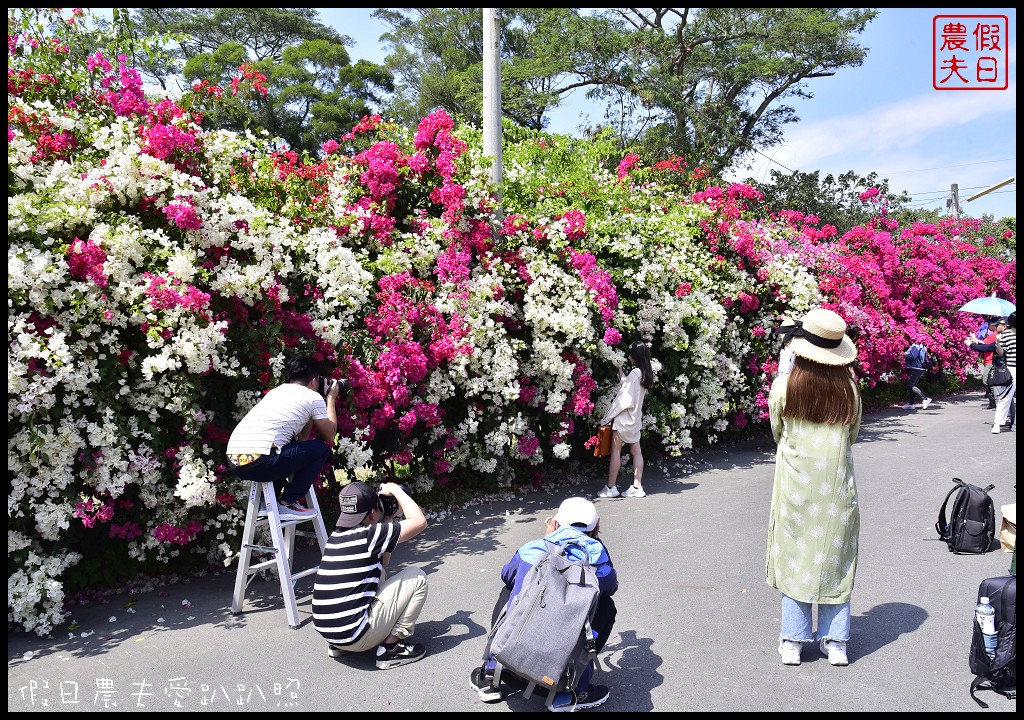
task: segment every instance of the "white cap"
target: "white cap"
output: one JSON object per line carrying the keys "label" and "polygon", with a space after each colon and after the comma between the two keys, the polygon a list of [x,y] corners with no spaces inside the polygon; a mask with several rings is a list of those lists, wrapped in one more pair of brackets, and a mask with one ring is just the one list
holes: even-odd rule
{"label": "white cap", "polygon": [[587,532],[592,531],[596,526],[598,519],[598,514],[596,508],[592,502],[581,497],[573,497],[562,502],[555,517],[559,525],[563,527],[576,525]]}

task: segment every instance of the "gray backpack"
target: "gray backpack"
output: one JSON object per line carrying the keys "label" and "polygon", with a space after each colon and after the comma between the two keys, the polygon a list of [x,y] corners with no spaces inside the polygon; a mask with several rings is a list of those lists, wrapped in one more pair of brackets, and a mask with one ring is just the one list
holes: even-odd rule
{"label": "gray backpack", "polygon": [[596,572],[586,558],[576,561],[569,559],[562,547],[545,540],[547,550],[526,574],[519,593],[510,605],[499,615],[490,632],[484,654],[485,662],[492,654],[497,661],[492,684],[498,688],[503,668],[529,682],[523,697],[529,698],[537,685],[549,689],[549,701],[553,701],[555,692],[574,689],[581,674],[596,655],[596,642],[591,626],[598,604],[600,592]]}

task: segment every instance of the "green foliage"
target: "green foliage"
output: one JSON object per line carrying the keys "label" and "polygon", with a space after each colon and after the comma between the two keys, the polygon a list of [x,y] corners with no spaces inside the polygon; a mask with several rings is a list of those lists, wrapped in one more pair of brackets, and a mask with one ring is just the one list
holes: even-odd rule
{"label": "green foliage", "polygon": [[840,68],[860,66],[867,52],[854,39],[877,13],[870,9],[803,8],[771,8],[629,9],[606,10],[602,20],[618,25],[619,34],[608,33],[619,47],[610,59],[598,57],[592,75],[607,78],[597,89],[598,96],[616,100],[620,107],[630,108],[615,125],[626,143],[641,142],[648,160],[675,154],[708,167],[714,176],[753,153],[780,144],[785,125],[798,119],[786,99],[810,97],[805,80],[834,75]]}
{"label": "green foliage", "polygon": [[[346,47],[352,40],[317,21],[317,11],[306,8],[273,9],[253,8],[194,8],[160,9],[139,9],[136,18],[143,32],[173,32],[177,39],[175,55],[182,64],[181,75],[191,83],[202,81],[225,89],[225,97],[207,118],[211,126],[234,130],[261,129],[283,140],[291,151],[316,153],[324,141],[339,138],[363,117],[374,113],[387,93],[393,90],[392,76],[385,68],[362,60],[353,65]],[[226,91],[243,62],[266,77],[266,96],[253,93],[235,97]],[[166,74],[169,68],[147,64],[144,69],[153,74]]]}
{"label": "green foliage", "polygon": [[[607,125],[618,134],[620,154],[635,146],[649,165],[674,154],[709,169],[713,176],[782,141],[784,126],[798,119],[787,99],[810,97],[805,80],[833,75],[842,68],[860,66],[867,51],[854,41],[877,12],[870,9],[787,8],[603,9],[592,13],[573,8],[506,8],[499,12],[503,115],[519,126],[537,130],[547,127],[547,114],[575,90],[586,90],[591,97],[605,101]],[[454,8],[380,9],[374,15],[393,29],[382,37],[392,45],[387,64],[399,81],[390,113],[402,123],[411,123],[438,107],[480,126],[482,59],[481,14]],[[598,124],[589,131],[599,135],[605,125]]]}
{"label": "green foliage", "polygon": [[[456,8],[401,8],[377,10],[373,15],[392,29],[381,37],[391,46],[386,63],[397,79],[396,92],[388,108],[388,115],[410,127],[436,108],[443,108],[452,115],[479,127],[482,123],[483,36],[481,11]],[[548,113],[575,89],[594,84],[581,76],[578,69],[595,50],[588,42],[591,36],[575,8],[498,8],[502,109],[503,116],[518,126],[536,130],[544,129],[549,123]]]}
{"label": "green foliage", "polygon": [[759,182],[751,178],[745,181],[764,195],[763,206],[765,212],[774,213],[783,210],[794,210],[819,217],[822,225],[832,225],[842,234],[854,227],[871,221],[878,213],[877,204],[861,200],[859,195],[872,188],[878,188],[879,197],[885,197],[888,203],[887,213],[891,216],[906,217],[905,204],[912,199],[905,192],[895,197],[889,196],[889,179],[880,179],[874,171],[863,177],[851,170],[837,177],[829,173],[822,179],[818,170],[811,173],[795,172],[789,175],[772,169],[769,182]]}

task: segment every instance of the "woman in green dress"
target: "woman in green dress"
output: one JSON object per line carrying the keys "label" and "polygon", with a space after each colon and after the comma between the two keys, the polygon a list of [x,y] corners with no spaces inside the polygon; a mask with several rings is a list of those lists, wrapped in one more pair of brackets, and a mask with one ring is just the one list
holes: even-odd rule
{"label": "woman in green dress", "polygon": [[862,412],[860,393],[849,367],[858,351],[846,333],[846,323],[836,312],[816,307],[784,334],[796,358],[791,374],[777,376],[771,387],[768,404],[773,435],[778,445],[766,556],[766,582],[782,592],[782,624],[779,649],[784,665],[800,665],[802,644],[816,642],[812,627],[812,606],[818,605],[817,642],[832,665],[848,665],[846,649],[850,636],[850,601],[856,573],[860,520],[852,450],[860,428]]}

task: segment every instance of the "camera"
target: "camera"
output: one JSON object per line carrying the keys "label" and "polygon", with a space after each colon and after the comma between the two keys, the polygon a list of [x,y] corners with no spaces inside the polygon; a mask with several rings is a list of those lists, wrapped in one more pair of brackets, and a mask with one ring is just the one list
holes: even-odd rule
{"label": "camera", "polygon": [[[397,514],[399,510],[398,500],[394,497],[389,495],[383,495],[378,492],[378,499],[381,505],[384,516],[391,517]],[[406,494],[411,493],[408,487],[404,485],[399,485]]]}
{"label": "camera", "polygon": [[337,380],[321,376],[318,382],[318,390],[321,395],[326,398],[331,387],[336,383],[338,386],[338,397],[342,397],[349,391],[349,382],[345,379],[341,379]]}

